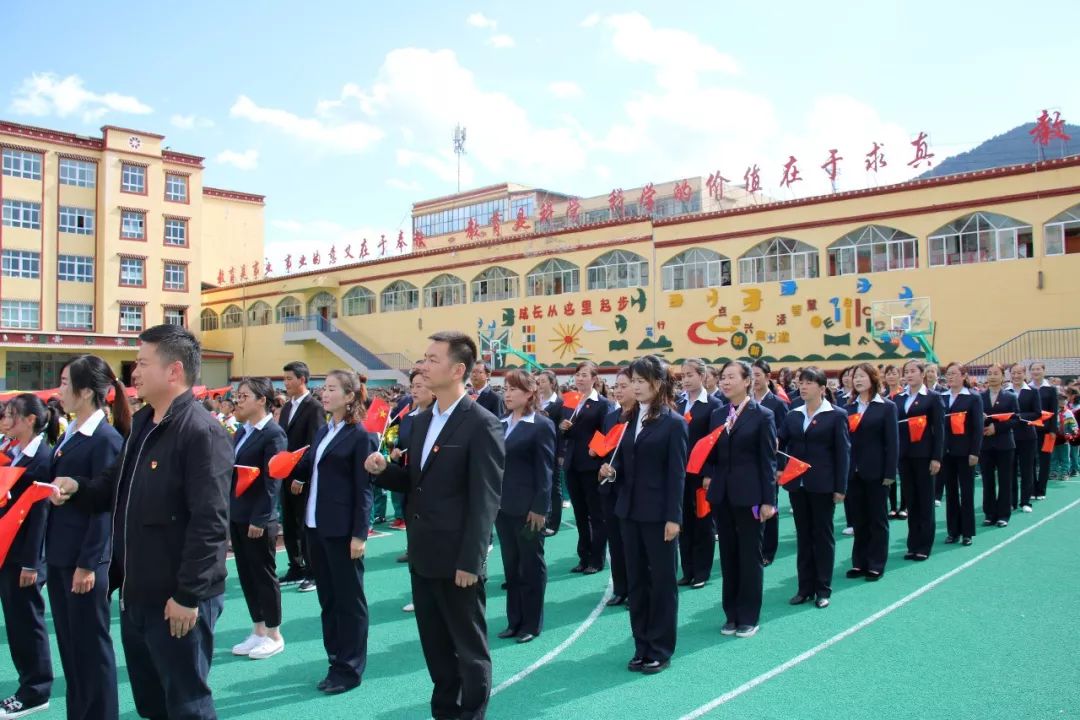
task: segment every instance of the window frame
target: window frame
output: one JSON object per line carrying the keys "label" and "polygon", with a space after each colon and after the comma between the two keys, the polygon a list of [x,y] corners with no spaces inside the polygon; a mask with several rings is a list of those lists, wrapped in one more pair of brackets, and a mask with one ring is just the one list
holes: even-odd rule
{"label": "window frame", "polygon": [[[730,287],[733,283],[731,258],[708,248],[695,246],[676,254],[661,265],[661,287],[663,292],[677,292],[720,287]],[[703,284],[690,284],[687,279],[700,276]],[[714,273],[718,284],[710,283]],[[727,283],[725,283],[725,267]]]}
{"label": "window frame", "polygon": [[[277,303],[274,308],[274,320],[275,324],[284,324],[288,319],[302,318],[304,305],[301,301],[292,295],[288,295]],[[294,308],[296,309],[295,315],[282,316],[283,306],[287,309]],[[291,299],[292,303],[288,303]]]}
{"label": "window frame", "polygon": [[[646,258],[629,250],[617,249],[602,254],[586,266],[587,286],[588,291],[599,291],[638,288],[647,288],[649,284],[649,264]],[[610,282],[613,269],[616,276],[614,285]],[[600,262],[611,257],[615,262]],[[636,272],[637,280],[633,281],[630,276]],[[626,283],[623,282],[624,269]],[[637,267],[634,271],[630,269]]]}
{"label": "window frame", "polygon": [[[172,172],[165,172],[165,182],[164,201],[171,202],[182,204],[190,204],[190,179],[188,175]],[[170,193],[170,184],[177,180],[181,181],[183,188],[182,194]]]}
{"label": "window frame", "polygon": [[[184,293],[188,292],[188,263],[182,261],[170,260],[163,260],[162,290],[168,292],[179,292]],[[175,284],[177,283],[170,284],[169,279],[170,270],[174,272],[178,269],[181,271],[183,279],[182,287]]]}
{"label": "window frame", "polygon": [[[237,304],[231,304],[224,309],[220,316],[220,326],[222,330],[231,329],[238,329],[243,327],[244,323],[244,314],[242,309]],[[231,319],[235,317],[235,322]]]}
{"label": "window frame", "polygon": [[[148,166],[129,162],[121,161],[120,193],[148,196]],[[131,178],[140,175],[142,179],[141,190],[131,189],[137,187],[131,182]]]}
{"label": "window frame", "polygon": [[[59,185],[92,189],[96,188],[97,163],[93,161],[74,158],[59,157],[58,179]],[[70,171],[65,176],[65,169]]]}
{"label": "window frame", "polygon": [[[776,236],[758,243],[739,257],[739,284],[743,285],[818,279],[820,275],[820,250],[802,241],[788,237]],[[782,253],[773,249],[777,247],[792,242],[792,248]],[[802,260],[802,271],[800,275],[798,264]],[[751,268],[750,272],[746,271],[748,263]],[[774,267],[770,268],[770,261],[773,261]],[[804,247],[809,249],[797,249]]]}
{"label": "window frame", "polygon": [[[63,254],[59,254],[57,258],[57,279],[62,282],[93,283],[96,273],[94,256]],[[63,262],[73,266],[74,272],[69,273],[65,273],[61,265]],[[88,277],[80,277],[78,270],[85,266],[88,270]],[[65,278],[65,274],[71,276]]]}
{"label": "window frame", "polygon": [[[520,276],[507,268],[500,266],[491,266],[480,273],[470,282],[470,302],[477,303],[514,300],[520,298]],[[489,289],[493,284],[496,285],[494,292]],[[488,277],[488,273],[495,273],[495,276]],[[486,287],[482,288],[486,283]]]}
{"label": "window frame", "polygon": [[[146,307],[143,303],[127,301],[119,301],[118,324],[118,333],[130,335],[140,333],[146,328]],[[138,328],[131,328],[125,329],[125,311],[129,311],[134,309],[138,311],[138,316],[139,324]]]}
{"label": "window frame", "polygon": [[[57,305],[57,331],[87,331],[91,332],[94,330],[95,310],[94,304],[90,303],[77,303],[59,302]],[[83,324],[65,323],[63,319],[63,315],[65,310],[71,311],[75,308],[88,311],[89,322]]]}
{"label": "window frame", "polygon": [[0,274],[4,278],[11,279],[40,280],[41,274],[41,253],[30,250],[10,248],[4,248],[0,254]]}
{"label": "window frame", "polygon": [[[968,265],[1024,259],[1031,259],[1034,255],[1034,227],[1015,218],[998,213],[980,211],[959,217],[927,236],[928,262],[927,267],[932,268]],[[1021,224],[999,227],[994,224],[995,219]],[[1021,245],[1031,247],[1028,255],[1020,255]],[[1000,256],[1004,246],[1012,253],[1005,257]],[[1027,243],[1021,243],[1022,234],[1027,236]],[[939,257],[939,261],[935,263],[935,254]],[[984,220],[987,228],[980,225]],[[956,262],[950,262],[950,258],[954,258]],[[940,232],[947,229],[953,232]],[[941,252],[935,253],[936,247]]]}
{"label": "window frame", "polygon": [[[96,210],[72,206],[58,206],[57,227],[58,232],[84,236],[94,236],[96,232]],[[65,216],[76,221],[75,226],[65,226]],[[85,220],[83,228],[78,227],[77,222],[80,218]]]}
{"label": "window frame", "polygon": [[[526,297],[552,297],[560,295],[580,292],[580,267],[573,263],[562,258],[550,258],[536,266],[526,275]],[[556,284],[562,282],[561,288],[556,288]],[[541,291],[537,292],[538,283]]]}
{"label": "window frame", "polygon": [[[396,280],[385,287],[380,293],[380,299],[379,308],[380,312],[400,312],[418,309],[420,305],[420,289],[405,280]],[[405,306],[399,308],[397,300],[400,297],[405,298]],[[388,302],[388,297],[392,298],[393,302]]]}
{"label": "window frame", "polygon": [[[163,239],[163,245],[167,247],[186,248],[190,247],[189,236],[189,218],[185,218],[170,216],[164,216]],[[175,226],[177,225],[183,229],[182,235],[183,243],[170,242],[170,226]]]}
{"label": "window frame", "polygon": [[[341,297],[341,315],[347,317],[353,317],[374,314],[377,312],[377,299],[375,294],[369,289],[363,286],[357,285],[352,288]],[[352,312],[353,306],[364,301],[369,302],[369,309],[362,312]]]}
{"label": "window frame", "polygon": [[[40,202],[8,198],[4,198],[2,202],[2,227],[35,231],[41,231],[41,213],[42,207]],[[25,214],[29,219],[23,218]],[[17,214],[19,220],[15,219]]]}
{"label": "window frame", "polygon": [[[0,175],[8,177],[37,181],[41,181],[43,176],[44,162],[44,153],[27,149],[10,147],[2,147],[0,151]],[[33,167],[36,163],[36,173]],[[27,170],[27,165],[32,166]]]}
{"label": "window frame", "polygon": [[[0,328],[7,330],[41,330],[40,302],[31,300],[13,299],[4,299],[0,301]],[[32,325],[26,324],[9,324],[4,320],[5,312],[11,309],[10,305],[19,305],[19,315],[21,316],[24,310],[36,313],[36,323]]]}
{"label": "window frame", "polygon": [[[209,332],[219,330],[219,315],[210,308],[204,308],[200,313],[200,332]],[[206,320],[211,320],[212,322],[208,323]],[[208,324],[212,325],[212,327],[207,327]]]}
{"label": "window frame", "polygon": [[466,285],[463,279],[450,273],[442,273],[433,278],[423,288],[423,308],[437,308],[450,307],[466,303]]}
{"label": "window frame", "polygon": [[[146,261],[146,257],[121,256],[120,260],[118,286],[126,288],[146,288],[147,272]],[[125,266],[125,262],[131,262],[138,263],[140,268],[141,284],[136,284],[124,282]]]}

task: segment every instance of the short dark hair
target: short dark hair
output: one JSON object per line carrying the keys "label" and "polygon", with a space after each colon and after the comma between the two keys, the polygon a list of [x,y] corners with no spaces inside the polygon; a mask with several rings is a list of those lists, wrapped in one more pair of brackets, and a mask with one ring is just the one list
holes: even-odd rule
{"label": "short dark hair", "polygon": [[798,376],[799,381],[806,381],[813,382],[822,387],[826,387],[828,382],[826,373],[821,368],[814,366],[811,366],[800,369]]}
{"label": "short dark hair", "polygon": [[465,367],[465,375],[471,373],[472,368],[477,361],[478,353],[475,341],[467,334],[457,331],[442,331],[432,334],[428,339],[434,342],[444,342],[449,345],[448,354],[453,363],[462,363]]}
{"label": "short dark hair", "polygon": [[490,372],[486,364],[483,360],[479,360],[474,364],[473,369],[479,368],[483,369],[485,375],[490,375]]}
{"label": "short dark hair", "polygon": [[667,361],[657,355],[649,354],[638,358],[631,362],[629,369],[632,376],[637,376],[656,387],[656,394],[648,409],[646,420],[653,420],[659,416],[662,407],[675,408],[674,390],[675,378]]}
{"label": "short dark hair", "polygon": [[169,363],[180,362],[184,369],[186,383],[188,387],[194,386],[200,374],[201,358],[201,346],[197,338],[187,329],[177,325],[163,324],[149,328],[141,333],[138,338],[141,342],[155,345],[157,354]]}
{"label": "short dark hair", "polygon": [[291,361],[283,367],[283,372],[290,372],[303,381],[305,384],[309,382],[311,375],[310,369],[307,364],[301,361]]}
{"label": "short dark hair", "polygon": [[265,408],[268,412],[271,408],[274,396],[274,389],[271,380],[267,377],[244,377],[237,386],[238,392],[240,387],[247,386],[252,395],[255,400],[263,399],[265,402]]}
{"label": "short dark hair", "polygon": [[527,393],[532,393],[526,409],[527,412],[534,412],[538,410],[540,406],[540,399],[538,396],[538,387],[535,377],[523,370],[515,369],[507,372],[505,379],[506,388],[512,387]]}
{"label": "short dark hair", "polygon": [[414,369],[409,372],[408,377],[410,385],[416,377],[421,375],[423,373],[418,369]]}

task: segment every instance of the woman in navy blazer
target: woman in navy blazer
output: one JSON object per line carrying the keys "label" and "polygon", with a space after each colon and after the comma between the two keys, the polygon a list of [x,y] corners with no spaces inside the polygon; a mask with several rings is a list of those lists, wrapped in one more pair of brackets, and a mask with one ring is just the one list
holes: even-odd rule
{"label": "woman in navy blazer", "polygon": [[[768,362],[763,359],[757,359],[752,366],[752,386],[751,397],[760,405],[772,411],[775,426],[778,432],[789,409],[788,404],[774,393],[775,386],[771,379],[771,368]],[[774,560],[778,549],[779,537],[779,509],[764,525],[763,552],[763,564],[768,567]],[[799,399],[800,405],[803,400]]]}
{"label": "woman in navy blazer", "polygon": [[[50,509],[45,543],[50,607],[65,677],[67,718],[117,718],[118,712],[116,661],[110,634],[109,571],[111,559],[111,512],[90,513],[82,506],[70,503]],[[67,363],[61,371],[60,398],[64,411],[75,416],[54,452],[51,466],[52,478],[68,476],[80,479],[96,477],[115,463],[131,425],[131,411],[124,387],[104,359],[85,354]],[[113,391],[112,413],[114,426],[107,423],[105,410],[109,391]]]}
{"label": "woman in navy blazer", "polygon": [[948,384],[948,392],[942,396],[946,406],[947,427],[946,434],[946,451],[941,470],[946,490],[946,511],[947,531],[946,544],[957,543],[962,536],[963,545],[970,546],[975,532],[974,497],[974,468],[978,464],[983,438],[984,415],[981,399],[970,391],[966,368],[958,362],[952,362],[945,367],[945,378]]}
{"label": "woman in navy blazer", "polygon": [[897,410],[892,401],[884,398],[880,391],[880,378],[877,368],[868,363],[860,363],[852,373],[853,397],[847,408],[851,448],[847,501],[854,531],[852,554],[852,568],[845,573],[848,578],[865,577],[867,581],[877,581],[883,576],[887,561],[889,536],[888,498],[890,487],[895,484],[898,466],[898,427]]}
{"label": "woman in navy blazer", "polygon": [[[697,517],[697,494],[702,485],[702,474],[686,473],[683,496],[683,526],[679,536],[682,576],[678,584],[696,589],[703,588],[710,577],[714,562],[715,548],[715,522],[710,511],[703,517]],[[701,359],[692,358],[682,361],[682,386],[687,395],[679,401],[676,411],[688,422],[688,447],[693,447],[696,442],[708,434],[711,416],[722,404],[718,399],[710,395],[704,385],[708,372],[707,367]]]}
{"label": "woman in navy blazer", "polygon": [[495,522],[500,544],[507,589],[507,628],[497,636],[504,639],[516,637],[519,644],[528,643],[541,633],[543,623],[543,609],[547,572],[544,556],[544,528],[551,498],[551,482],[555,456],[556,430],[553,422],[538,411],[537,383],[534,377],[519,370],[510,370],[505,377],[504,404],[510,415],[503,418],[506,456],[500,506]]}
{"label": "woman in navy blazer", "polygon": [[251,635],[232,649],[232,654],[258,660],[268,658],[284,651],[284,641],[280,633],[281,613],[280,587],[276,574],[276,543],[280,528],[276,500],[280,492],[280,481],[270,477],[268,465],[271,458],[287,447],[287,434],[273,419],[271,411],[273,386],[269,378],[244,378],[238,386],[235,397],[235,417],[242,424],[233,437],[235,465],[259,468],[260,473],[252,485],[240,495],[236,494],[238,475],[234,472],[230,500],[230,536],[240,583],[253,625]]}
{"label": "woman in navy blazer", "polygon": [[321,392],[323,408],[330,415],[330,423],[319,430],[293,475],[310,486],[305,514],[305,520],[321,609],[324,645],[329,661],[328,675],[316,687],[327,694],[339,694],[358,687],[366,666],[369,619],[364,587],[364,554],[370,527],[370,516],[373,499],[370,478],[364,467],[365,458],[378,449],[378,442],[363,426],[366,388],[354,372],[347,370],[332,370],[327,375]]}
{"label": "woman in navy blazer", "polygon": [[[916,360],[908,360],[903,367],[907,388],[895,398],[900,425],[899,468],[903,497],[908,509],[908,534],[906,560],[925,561],[929,556],[933,547],[935,528],[935,477],[940,470],[944,451],[944,406],[939,396],[924,385],[924,364]],[[925,428],[919,441],[913,442],[911,418],[925,417]]]}
{"label": "woman in navy blazer", "polygon": [[563,495],[561,478],[564,440],[558,427],[563,418],[563,401],[558,392],[558,383],[554,371],[545,369],[534,373],[538,388],[539,405],[540,411],[556,425],[556,447],[551,490],[550,508],[544,532],[545,537],[555,536],[561,524]]}
{"label": "woman in navy blazer", "polygon": [[[1033,495],[1038,462],[1038,438],[1035,427],[1028,424],[1041,418],[1042,405],[1039,391],[1025,382],[1026,368],[1022,363],[1016,363],[1010,368],[1011,384],[1005,390],[1010,390],[1016,395],[1018,403],[1018,412],[1017,421],[1013,427],[1013,436],[1015,445],[1014,468],[1011,474],[1011,506],[1013,510],[1019,509],[1026,513],[1032,512],[1031,499]],[[1056,402],[1050,409],[1056,413]]]}
{"label": "woman in navy blazer", "polygon": [[[53,678],[48,635],[44,621],[45,607],[42,588],[47,580],[42,552],[49,504],[41,500],[33,505],[19,528],[0,571],[0,599],[9,648],[19,684],[15,693],[0,702],[0,708],[9,716],[19,716],[48,708]],[[11,467],[26,468],[11,490],[9,502],[0,511],[0,517],[11,511],[22,494],[35,482],[51,483],[52,446],[58,435],[58,417],[36,396],[25,392],[8,401],[5,411],[11,428],[8,432],[13,439]]]}
{"label": "woman in navy blazer", "polygon": [[601,476],[614,481],[617,493],[616,514],[619,518],[626,558],[631,628],[636,651],[627,670],[653,674],[668,668],[676,643],[678,594],[677,589],[677,539],[683,519],[683,489],[687,460],[687,424],[674,410],[674,377],[667,362],[655,355],[647,355],[630,363],[632,392],[638,405],[629,418],[619,446],[611,461],[601,466]]}
{"label": "woman in navy blazer", "polygon": [[1043,452],[1042,448],[1045,436],[1058,434],[1058,389],[1045,379],[1045,364],[1041,361],[1037,361],[1030,364],[1029,369],[1032,385],[1039,395],[1040,411],[1049,411],[1053,413],[1052,417],[1048,418],[1042,428],[1036,428],[1038,453],[1037,470],[1033,492],[1034,500],[1045,500],[1050,474],[1052,452]]}
{"label": "woman in navy blazer", "polygon": [[789,455],[811,465],[805,472],[785,485],[791,502],[796,526],[798,591],[790,600],[790,604],[799,605],[814,597],[818,608],[825,608],[830,604],[833,567],[835,560],[834,513],[836,505],[843,502],[847,486],[850,448],[847,413],[836,408],[824,398],[828,378],[820,368],[809,367],[800,370],[798,376],[800,396],[805,403],[785,416],[779,435],[780,445]]}
{"label": "woman in navy blazer", "polygon": [[[1012,503],[1011,494],[1012,478],[1014,474],[1013,461],[1016,448],[1012,431],[1020,422],[1017,417],[1019,410],[1017,395],[1006,390],[1004,386],[1005,370],[1001,365],[993,364],[987,368],[987,389],[981,395],[984,412],[983,440],[980,455],[980,469],[983,491],[984,526],[1007,527],[1011,515]],[[994,419],[993,415],[1008,415],[1008,419]]]}
{"label": "woman in navy blazer", "polygon": [[[613,607],[627,603],[628,593],[627,568],[622,536],[620,520],[616,513],[618,495],[611,483],[605,483],[599,488],[604,508],[604,518],[609,534],[609,552],[613,594],[606,604]],[[622,368],[618,372],[610,390],[617,405],[604,417],[600,431],[606,435],[619,423],[627,422],[631,414],[638,404],[631,388],[631,377],[629,368]]]}

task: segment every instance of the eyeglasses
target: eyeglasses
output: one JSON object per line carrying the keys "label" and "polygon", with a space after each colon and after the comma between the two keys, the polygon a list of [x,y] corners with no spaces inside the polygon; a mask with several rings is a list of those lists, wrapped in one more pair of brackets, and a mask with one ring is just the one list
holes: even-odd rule
{"label": "eyeglasses", "polygon": [[249,394],[239,394],[235,396],[236,401],[243,402],[254,398],[254,396]]}

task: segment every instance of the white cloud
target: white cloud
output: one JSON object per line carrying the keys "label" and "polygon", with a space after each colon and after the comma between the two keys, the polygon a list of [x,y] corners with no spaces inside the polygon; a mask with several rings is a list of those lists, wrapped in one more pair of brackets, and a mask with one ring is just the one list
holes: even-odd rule
{"label": "white cloud", "polygon": [[249,149],[243,152],[239,152],[231,150],[226,150],[220,153],[216,157],[216,161],[221,164],[232,166],[242,170],[252,170],[256,168],[258,163],[258,152],[253,149]]}
{"label": "white cloud", "polygon": [[468,16],[466,23],[473,27],[490,29],[494,30],[497,25],[496,21],[479,12],[474,12]]}
{"label": "white cloud", "polygon": [[582,97],[584,93],[581,87],[576,83],[572,81],[555,81],[548,84],[548,91],[554,96],[561,99],[569,99]]}
{"label": "white cloud", "polygon": [[585,17],[580,23],[580,27],[585,28],[590,28],[596,26],[601,21],[601,15],[594,12]]}
{"label": "white cloud", "polygon": [[665,86],[678,86],[694,82],[700,73],[714,72],[733,74],[738,73],[738,67],[733,57],[702,41],[696,34],[680,29],[654,27],[648,19],[639,12],[609,16],[605,21],[606,27],[612,31],[612,45],[615,52],[626,60],[648,64],[655,67],[658,82]]}
{"label": "white cloud", "polygon": [[213,127],[214,124],[212,120],[194,115],[187,115],[173,114],[170,119],[170,123],[175,127],[182,129],[193,129],[198,128],[203,129]]}
{"label": "white cloud", "polygon": [[420,183],[414,180],[407,181],[397,178],[389,178],[385,181],[387,186],[397,190],[412,192],[418,192],[421,188]]}
{"label": "white cloud", "polygon": [[109,112],[144,115],[152,113],[152,108],[134,97],[113,92],[96,93],[86,89],[81,78],[74,74],[60,79],[55,73],[35,73],[24,79],[16,93],[11,105],[13,112],[23,115],[44,116],[54,115],[62,117],[80,113],[85,122],[96,122]]}
{"label": "white cloud", "polygon": [[496,48],[511,48],[515,46],[515,41],[509,34],[494,34],[487,40],[488,44]]}
{"label": "white cloud", "polygon": [[[334,151],[355,154],[362,153],[384,137],[380,128],[370,124],[356,121],[346,122],[325,122],[321,119],[302,117],[286,110],[259,106],[247,96],[240,95],[230,110],[230,116],[247,120],[274,128],[290,136]],[[317,104],[317,111],[328,114],[331,109],[325,101]]]}

